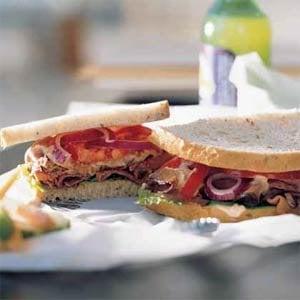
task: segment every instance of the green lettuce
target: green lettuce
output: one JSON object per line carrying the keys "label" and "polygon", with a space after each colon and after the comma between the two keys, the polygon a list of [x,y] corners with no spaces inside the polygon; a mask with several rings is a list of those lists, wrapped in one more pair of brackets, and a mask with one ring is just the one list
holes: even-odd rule
{"label": "green lettuce", "polygon": [[22,173],[26,178],[31,188],[40,192],[44,192],[45,190],[41,183],[38,182],[30,173],[26,164],[24,164],[20,166]]}
{"label": "green lettuce", "polygon": [[178,201],[174,201],[168,198],[167,198],[162,194],[154,193],[144,188],[140,188],[138,192],[138,198],[137,203],[143,206],[146,206],[156,204],[165,203],[169,204],[182,205],[182,203]]}

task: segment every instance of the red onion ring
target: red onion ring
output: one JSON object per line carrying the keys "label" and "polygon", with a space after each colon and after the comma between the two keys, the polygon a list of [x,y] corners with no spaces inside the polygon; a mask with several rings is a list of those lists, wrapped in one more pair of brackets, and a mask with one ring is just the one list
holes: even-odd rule
{"label": "red onion ring", "polygon": [[71,158],[71,154],[64,149],[61,145],[61,139],[64,135],[65,134],[60,134],[55,137],[55,145],[52,151],[52,159],[53,157],[56,163],[62,164],[64,163]]}
{"label": "red onion ring", "polygon": [[103,137],[105,141],[109,143],[110,142],[114,141],[115,139],[115,135],[113,131],[107,128],[95,128],[102,133],[103,133],[103,136],[105,137]]}
{"label": "red onion ring", "polygon": [[[67,160],[71,159],[71,153],[70,153],[64,149],[62,145],[61,140],[63,137],[69,135],[67,134],[59,134],[55,137],[54,144],[55,144],[53,149],[51,153],[51,157],[54,162],[58,164],[64,164]],[[108,141],[113,141],[114,135],[112,131],[106,128],[97,128],[95,129],[103,134],[103,138],[98,138],[97,140],[102,139],[100,140],[104,139]],[[81,140],[75,141],[77,140],[69,142],[72,143],[70,144],[81,142],[86,140]]]}
{"label": "red onion ring", "polygon": [[[227,201],[235,199],[245,190],[245,185],[243,181],[240,177],[238,177],[224,173],[217,173],[208,177],[206,183],[205,188],[205,192],[210,199],[215,200]],[[215,186],[214,182],[223,179],[230,179],[235,181],[235,183],[231,186],[227,188],[222,189]]]}
{"label": "red onion ring", "polygon": [[38,160],[40,158],[44,156],[44,152],[42,147],[40,145],[36,144],[37,145],[33,145],[29,148],[27,150],[25,153],[24,158],[25,163],[33,162]]}
{"label": "red onion ring", "polygon": [[[103,148],[120,149],[137,151],[142,150],[157,150],[158,148],[153,144],[147,141],[123,140],[118,140],[116,137],[114,132],[108,128],[95,128],[81,132],[79,132],[77,136],[76,133],[69,133],[61,134],[57,135],[54,139],[54,146],[51,147],[51,150],[47,153],[50,159],[55,163],[59,165],[63,165],[72,158],[72,153],[68,152],[66,146],[79,143],[84,143],[87,149],[92,148]],[[97,132],[102,133],[97,135]],[[95,132],[91,132],[92,129]]]}

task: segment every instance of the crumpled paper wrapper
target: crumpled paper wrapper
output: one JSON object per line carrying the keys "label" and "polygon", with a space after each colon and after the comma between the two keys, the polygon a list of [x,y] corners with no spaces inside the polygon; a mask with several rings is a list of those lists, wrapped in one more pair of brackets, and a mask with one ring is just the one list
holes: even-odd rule
{"label": "crumpled paper wrapper", "polygon": [[[211,253],[236,245],[250,245],[260,247],[270,247],[292,242],[300,241],[300,217],[292,215],[269,217],[229,224],[220,224],[218,230],[212,233],[205,233],[189,230],[184,227],[182,222],[155,214],[137,205],[134,198],[119,198],[115,199],[100,199],[96,201],[77,203],[71,203],[76,209],[68,208],[70,203],[63,207],[53,207],[71,220],[71,228],[63,231],[50,233],[30,240],[28,247],[25,251],[17,253],[0,253],[0,271],[47,271],[70,270],[104,270],[116,266],[132,263],[144,263],[198,253]],[[165,124],[191,121],[203,116],[226,115],[236,113],[235,109],[227,108],[205,108],[198,106],[172,107],[172,120],[160,122]],[[25,194],[20,184],[15,191],[11,191],[7,196],[6,201],[11,201]],[[70,113],[74,113],[79,106],[81,112],[89,110],[90,105],[76,103],[71,105]],[[105,108],[100,104],[93,104],[93,110]]]}
{"label": "crumpled paper wrapper", "polygon": [[249,54],[237,56],[232,67],[230,75],[230,80],[236,85],[238,92],[238,98],[237,105],[239,113],[255,113],[268,112],[279,109],[291,109],[300,107],[300,80],[284,75],[265,66],[260,56],[256,53],[251,53]]}
{"label": "crumpled paper wrapper", "polygon": [[31,239],[26,250],[18,253],[0,253],[0,271],[47,271],[70,270],[104,270],[116,266],[132,263],[143,263],[166,259],[197,253],[210,253],[240,244],[262,247],[278,246],[290,242],[300,241],[300,217],[292,215],[270,217],[230,224],[221,224],[216,232],[210,233],[203,233],[186,229],[180,221],[157,215],[138,206],[133,199],[128,198],[104,199],[79,204],[80,208],[75,209],[61,208],[55,208],[71,220],[71,229],[55,232]]}

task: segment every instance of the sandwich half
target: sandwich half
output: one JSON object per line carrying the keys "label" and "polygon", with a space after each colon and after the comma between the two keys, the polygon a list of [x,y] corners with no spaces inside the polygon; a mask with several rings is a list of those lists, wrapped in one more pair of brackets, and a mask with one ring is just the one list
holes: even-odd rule
{"label": "sandwich half", "polygon": [[112,108],[86,115],[68,115],[14,126],[1,129],[0,134],[0,144],[3,148],[25,142],[34,141],[25,154],[25,163],[22,167],[23,173],[28,177],[33,188],[39,191],[39,197],[44,201],[48,202],[62,200],[83,200],[96,199],[101,197],[136,196],[139,187],[151,171],[152,172],[156,170],[172,156],[160,149],[148,140],[153,130],[141,124],[163,119],[169,117],[169,108],[167,100],[155,103],[135,106],[127,108]]}
{"label": "sandwich half", "polygon": [[191,220],[203,217],[217,217],[223,222],[232,222],[266,216],[271,216],[289,213],[300,214],[300,113],[295,111],[272,113],[246,117],[224,117],[201,119],[192,123],[158,128],[150,135],[150,141],[173,157],[158,169],[150,174],[139,191],[138,202],[149,209],[160,214],[183,220]]}

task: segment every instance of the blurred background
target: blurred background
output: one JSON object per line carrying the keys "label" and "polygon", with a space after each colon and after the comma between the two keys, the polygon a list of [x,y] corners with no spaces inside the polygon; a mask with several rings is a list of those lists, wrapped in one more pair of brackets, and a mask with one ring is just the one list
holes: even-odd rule
{"label": "blurred background", "polygon": [[[207,0],[108,0],[70,1],[2,0],[0,6],[0,126],[12,124],[58,114],[65,112],[68,102],[79,101],[133,102],[157,100],[163,98],[168,98],[174,103],[198,103],[198,57],[201,46],[201,27],[204,16],[213,1]],[[300,2],[295,0],[261,0],[257,2],[270,19],[272,27],[272,66],[292,75],[298,75],[300,63],[300,41],[297,37],[296,32],[300,25],[298,14],[300,7]]]}

